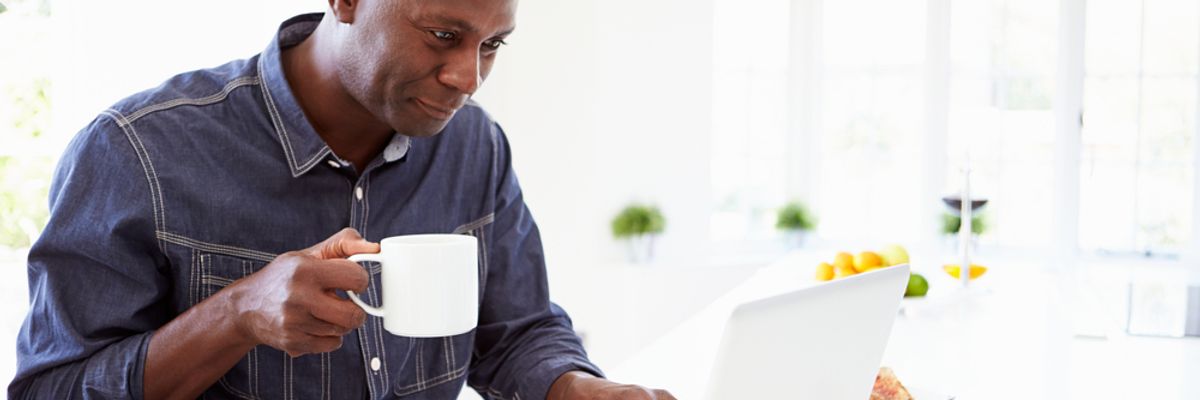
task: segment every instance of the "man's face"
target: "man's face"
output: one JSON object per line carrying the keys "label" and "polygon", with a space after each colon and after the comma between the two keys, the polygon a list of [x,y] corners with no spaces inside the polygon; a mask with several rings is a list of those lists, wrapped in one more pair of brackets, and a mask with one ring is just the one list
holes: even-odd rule
{"label": "man's face", "polygon": [[479,87],[488,75],[503,39],[514,29],[517,0],[361,0],[356,11],[354,23],[346,28],[340,39],[338,73],[349,94],[370,112],[397,132],[411,136],[431,136],[440,132],[455,113]]}

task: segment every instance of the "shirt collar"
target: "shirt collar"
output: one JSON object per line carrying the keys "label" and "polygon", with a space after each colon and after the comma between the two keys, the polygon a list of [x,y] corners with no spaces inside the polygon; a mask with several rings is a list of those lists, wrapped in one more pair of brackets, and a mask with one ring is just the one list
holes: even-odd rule
{"label": "shirt collar", "polygon": [[[267,48],[259,58],[257,68],[262,81],[261,90],[268,113],[294,178],[299,177],[318,165],[323,158],[334,157],[331,150],[308,121],[289,86],[282,67],[281,50],[299,44],[315,30],[323,17],[323,13],[312,13],[295,16],[282,23],[277,33]],[[395,134],[383,153],[384,162],[390,162],[401,159],[407,153],[411,140],[406,136]]]}

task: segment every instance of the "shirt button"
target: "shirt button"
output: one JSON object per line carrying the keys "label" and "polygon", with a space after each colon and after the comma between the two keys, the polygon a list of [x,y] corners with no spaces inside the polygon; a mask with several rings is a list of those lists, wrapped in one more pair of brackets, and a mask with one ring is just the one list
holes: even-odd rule
{"label": "shirt button", "polygon": [[355,188],[355,196],[358,200],[362,200],[363,198],[363,190],[361,186]]}
{"label": "shirt button", "polygon": [[381,366],[381,362],[379,358],[377,357],[373,357],[370,361],[370,368],[374,371],[379,371],[379,370]]}
{"label": "shirt button", "polygon": [[333,160],[329,160],[328,159],[327,164],[334,168],[341,168],[341,166],[337,161]]}

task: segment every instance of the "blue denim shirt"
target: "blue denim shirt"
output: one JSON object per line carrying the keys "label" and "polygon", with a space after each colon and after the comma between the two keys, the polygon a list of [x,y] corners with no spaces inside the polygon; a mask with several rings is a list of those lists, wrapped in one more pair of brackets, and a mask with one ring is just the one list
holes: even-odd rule
{"label": "blue denim shirt", "polygon": [[[426,139],[396,135],[387,149],[360,172],[333,154],[307,121],[281,70],[280,50],[299,43],[314,30],[321,14],[296,16],[283,24],[268,49],[253,58],[176,76],[157,88],[128,97],[103,113],[73,139],[53,177],[50,222],[30,252],[28,264],[31,307],[18,339],[18,372],[8,391],[10,398],[141,398],[147,344],[155,329],[236,280],[254,273],[280,253],[305,248],[351,226],[369,240],[414,233],[460,233],[479,238],[480,310],[477,329],[455,337],[419,339],[390,335],[375,316],[348,336],[340,350],[294,358],[265,345],[254,348],[203,395],[210,398],[385,398],[452,399],[465,381],[487,399],[544,399],[553,380],[569,369],[601,374],[588,360],[565,312],[549,301],[541,239],[511,168],[510,151],[503,130],[474,102],[461,109],[440,134]],[[379,304],[378,267],[373,267],[366,302]]]}

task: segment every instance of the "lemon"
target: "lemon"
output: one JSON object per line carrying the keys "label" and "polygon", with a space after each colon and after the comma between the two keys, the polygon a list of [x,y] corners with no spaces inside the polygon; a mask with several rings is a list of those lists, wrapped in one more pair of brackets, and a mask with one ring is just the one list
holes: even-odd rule
{"label": "lemon", "polygon": [[834,266],[828,263],[823,262],[818,265],[816,272],[816,279],[820,281],[828,281],[833,279],[835,275]]}
{"label": "lemon", "polygon": [[863,251],[853,258],[854,269],[859,272],[863,272],[884,266],[882,257],[876,253],[868,251]]}
{"label": "lemon", "polygon": [[[976,264],[971,264],[968,277],[972,280],[977,278],[982,275],[987,271],[987,267]],[[948,274],[957,279],[960,278],[960,272],[961,268],[959,264],[946,264],[944,269]]]}
{"label": "lemon", "polygon": [[847,268],[856,273],[858,271],[854,269],[854,256],[849,253],[845,252],[840,252],[836,254],[835,259],[833,265],[839,270]]}
{"label": "lemon", "polygon": [[844,265],[835,266],[835,277],[838,278],[854,275],[858,273],[852,266]]}
{"label": "lemon", "polygon": [[922,297],[927,294],[929,287],[928,281],[921,275],[917,273],[911,273],[904,296],[907,297]]}

